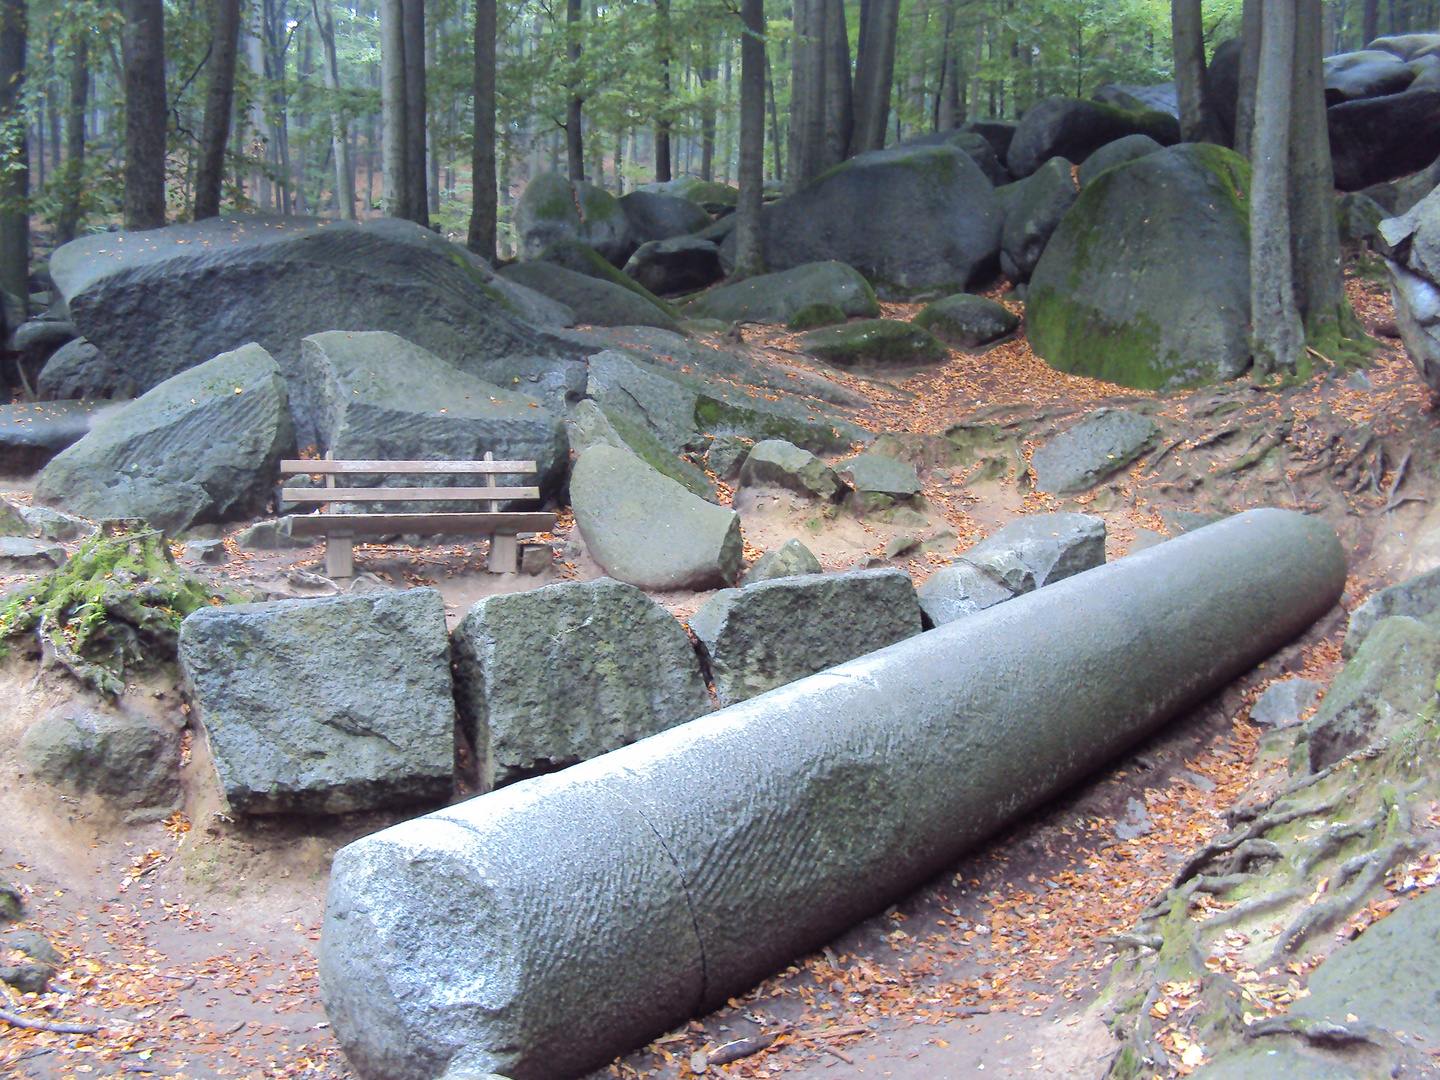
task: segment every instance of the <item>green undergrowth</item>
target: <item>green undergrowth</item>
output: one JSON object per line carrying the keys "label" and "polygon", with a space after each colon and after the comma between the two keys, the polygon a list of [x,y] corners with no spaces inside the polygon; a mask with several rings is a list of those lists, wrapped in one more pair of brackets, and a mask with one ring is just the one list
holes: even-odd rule
{"label": "green undergrowth", "polygon": [[19,641],[33,634],[40,644],[43,664],[64,669],[82,684],[116,696],[125,688],[125,674],[175,660],[179,626],[184,617],[201,607],[254,599],[247,594],[217,588],[178,567],[163,535],[136,522],[108,526],[85,542],[63,567],[12,592],[0,610],[0,659]]}

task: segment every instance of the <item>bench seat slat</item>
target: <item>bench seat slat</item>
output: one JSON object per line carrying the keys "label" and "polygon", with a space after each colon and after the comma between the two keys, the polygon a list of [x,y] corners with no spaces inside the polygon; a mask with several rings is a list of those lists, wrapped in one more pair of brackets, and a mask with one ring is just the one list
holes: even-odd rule
{"label": "bench seat slat", "polygon": [[539,499],[539,489],[535,487],[431,487],[407,488],[381,487],[310,488],[282,488],[281,499],[288,502],[350,502],[455,501]]}
{"label": "bench seat slat", "polygon": [[378,514],[330,514],[298,515],[292,518],[291,535],[300,536],[419,534],[487,535],[495,533],[546,532],[553,528],[557,519],[554,513],[463,513],[441,514],[413,513]]}
{"label": "bench seat slat", "polygon": [[300,459],[283,459],[280,464],[281,474],[532,474],[538,471],[534,460],[477,461],[348,460]]}

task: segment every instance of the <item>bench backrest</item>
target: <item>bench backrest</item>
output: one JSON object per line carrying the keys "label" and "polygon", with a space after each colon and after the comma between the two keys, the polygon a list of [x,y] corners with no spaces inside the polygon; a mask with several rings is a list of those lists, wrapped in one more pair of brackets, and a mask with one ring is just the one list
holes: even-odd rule
{"label": "bench backrest", "polygon": [[[493,502],[504,500],[533,500],[541,497],[538,487],[496,486],[494,475],[535,474],[538,470],[534,460],[492,460],[488,454],[486,460],[453,461],[285,459],[280,462],[281,475],[323,474],[328,485],[323,488],[282,488],[281,497],[285,502],[367,502],[485,500]],[[435,486],[427,487],[334,487],[334,478],[338,475],[486,475],[486,486],[476,487]]]}

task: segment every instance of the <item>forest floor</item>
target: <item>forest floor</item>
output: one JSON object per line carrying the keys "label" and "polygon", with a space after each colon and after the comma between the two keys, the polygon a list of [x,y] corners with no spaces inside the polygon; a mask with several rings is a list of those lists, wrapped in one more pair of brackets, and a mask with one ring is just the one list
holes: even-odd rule
{"label": "forest floor", "polygon": [[[707,1070],[706,1076],[883,1077],[910,1080],[1029,1074],[1102,1077],[1121,1046],[1101,1020],[1107,981],[1137,917],[1170,887],[1195,850],[1226,827],[1225,811],[1274,787],[1284,765],[1248,718],[1248,707],[1271,680],[1299,673],[1327,684],[1338,669],[1346,612],[1339,607],[1305,636],[1093,778],[1043,807],[912,895],[744,995],[593,1075],[687,1078],[700,1052],[743,1038],[775,1036],[762,1051]],[[871,401],[860,423],[898,440],[925,483],[924,547],[894,561],[919,578],[1019,513],[1081,508],[1107,519],[1109,558],[1199,522],[1199,516],[1275,504],[1317,513],[1337,527],[1351,560],[1348,609],[1381,585],[1440,565],[1440,508],[1432,507],[1437,434],[1430,396],[1395,341],[1380,336],[1367,380],[1341,373],[1269,389],[1244,382],[1175,395],[1143,394],[1056,373],[1031,354],[1022,336],[982,354],[953,353],[947,364],[882,380],[824,371]],[[25,781],[0,788],[0,875],[25,891],[30,919],[66,956],[50,995],[0,1001],[0,1009],[53,1022],[101,1026],[85,1035],[0,1027],[0,1072],[18,1077],[352,1077],[323,1018],[315,960],[330,858],[339,847],[402,816],[355,815],[337,819],[232,820],[221,812],[202,738],[195,737],[184,764],[185,809],[160,822],[134,823]],[[1026,480],[1030,450],[1085,412],[1108,403],[1149,412],[1162,425],[1162,443],[1130,471],[1077,500],[1038,495]],[[798,535],[830,569],[874,563],[903,528],[846,517],[817,521],[812,507],[779,497],[740,507],[749,555]],[[356,548],[358,571],[441,590],[453,620],[486,591],[534,587],[554,578],[486,577],[473,549]],[[30,718],[77,693],[14,658],[0,665],[0,766],[12,777],[13,742]],[[279,554],[244,553],[230,544],[231,562],[208,573],[292,583],[296,594],[320,593],[318,548]],[[1348,283],[1357,311],[1369,329],[1394,328],[1384,288],[1358,276]],[[1305,966],[1268,975],[1263,995],[1274,1012],[1304,991]],[[783,332],[746,333],[754,354],[812,367]],[[157,711],[187,710],[173,682],[157,677],[127,691]],[[589,578],[600,571],[571,543],[553,576]],[[1170,1032],[1174,1076],[1188,1073],[1198,1058]],[[683,618],[706,593],[656,597]],[[29,498],[24,479],[0,483],[6,498]],[[564,546],[573,523],[563,518],[554,538]]]}

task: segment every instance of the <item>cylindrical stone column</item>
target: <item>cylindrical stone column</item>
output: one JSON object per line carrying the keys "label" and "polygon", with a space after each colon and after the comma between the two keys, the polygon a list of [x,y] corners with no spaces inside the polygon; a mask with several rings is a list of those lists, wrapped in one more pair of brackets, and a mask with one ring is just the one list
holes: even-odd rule
{"label": "cylindrical stone column", "polygon": [[723,1001],[902,897],[1004,825],[1075,782],[1298,635],[1337,602],[1345,582],[1345,558],[1335,533],[1320,521],[1283,510],[1248,512],[941,627],[555,774],[526,781],[363,838],[334,858],[320,963],[325,1005],[340,1044],[366,1080],[431,1080],[447,1072],[497,1072],[518,1080],[566,1080]]}

